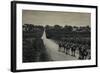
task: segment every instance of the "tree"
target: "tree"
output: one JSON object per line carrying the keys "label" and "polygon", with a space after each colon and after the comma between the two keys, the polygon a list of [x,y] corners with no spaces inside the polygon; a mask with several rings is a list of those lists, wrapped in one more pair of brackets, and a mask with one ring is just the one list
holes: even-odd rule
{"label": "tree", "polygon": [[59,25],[55,25],[54,28],[54,29],[59,30],[63,28]]}
{"label": "tree", "polygon": [[91,29],[90,26],[86,26],[87,31],[90,32]]}
{"label": "tree", "polygon": [[64,30],[69,32],[73,30],[73,27],[71,26],[67,26],[67,24],[64,28]]}

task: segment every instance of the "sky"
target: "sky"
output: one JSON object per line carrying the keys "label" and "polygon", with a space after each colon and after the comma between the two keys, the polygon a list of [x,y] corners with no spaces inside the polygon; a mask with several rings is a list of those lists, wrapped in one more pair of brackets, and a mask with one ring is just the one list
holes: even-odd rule
{"label": "sky", "polygon": [[91,19],[90,21],[91,17],[91,14],[90,13],[86,13],[72,12],[64,12],[50,11],[43,11],[29,10],[23,10],[22,13],[22,24],[29,24],[40,25],[44,25],[42,26],[48,25],[53,26],[57,24],[58,25],[63,26],[67,25],[76,26],[90,26],[91,24]]}

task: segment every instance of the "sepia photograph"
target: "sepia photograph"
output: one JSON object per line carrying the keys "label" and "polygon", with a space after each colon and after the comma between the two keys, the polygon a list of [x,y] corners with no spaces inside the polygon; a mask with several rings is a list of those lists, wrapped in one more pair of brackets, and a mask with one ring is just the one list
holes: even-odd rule
{"label": "sepia photograph", "polygon": [[34,2],[12,1],[11,4],[11,71],[14,72],[33,71],[45,70],[64,69],[78,68],[93,67],[97,67],[97,6],[81,5],[68,4],[52,3]]}
{"label": "sepia photograph", "polygon": [[22,24],[23,38],[23,61],[24,63],[31,62],[37,62],[54,61],[59,61],[76,60],[90,60],[91,58],[91,19],[91,14],[89,13],[70,12],[63,12],[49,11],[45,11],[27,10],[23,10],[22,13],[22,20],[23,26]]}

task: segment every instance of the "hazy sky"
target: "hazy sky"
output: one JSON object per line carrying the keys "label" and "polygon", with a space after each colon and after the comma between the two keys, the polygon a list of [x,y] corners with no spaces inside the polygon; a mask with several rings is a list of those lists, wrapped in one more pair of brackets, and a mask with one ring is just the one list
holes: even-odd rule
{"label": "hazy sky", "polygon": [[43,25],[43,26],[48,25],[52,25],[50,26],[57,24],[63,26],[67,25],[76,26],[85,26],[89,25],[90,27],[91,23],[91,20],[90,22],[91,16],[91,14],[89,13],[80,13],[76,12],[78,13],[74,12],[62,12],[48,11],[42,11],[28,10],[23,10],[22,13],[22,23],[25,24],[30,24]]}

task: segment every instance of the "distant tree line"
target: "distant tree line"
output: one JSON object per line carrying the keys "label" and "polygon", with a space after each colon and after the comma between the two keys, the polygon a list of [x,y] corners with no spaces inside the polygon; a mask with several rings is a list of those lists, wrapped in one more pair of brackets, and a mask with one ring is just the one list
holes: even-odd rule
{"label": "distant tree line", "polygon": [[23,38],[28,38],[26,37],[31,38],[29,37],[36,38],[41,38],[43,34],[44,30],[44,27],[39,25],[29,24],[25,24],[21,27],[23,27]]}
{"label": "distant tree line", "polygon": [[43,32],[44,28],[44,27],[39,25],[29,24],[24,24],[23,27],[23,32],[32,32],[41,31],[42,30]]}
{"label": "distant tree line", "polygon": [[46,33],[47,38],[56,38],[69,37],[90,37],[91,30],[90,26],[80,26],[82,27],[73,26],[65,25],[64,27],[56,24],[56,25],[53,26],[47,25],[44,27],[41,25],[28,24],[24,24],[23,27],[23,35],[26,36],[27,36],[27,34],[31,36],[33,36],[33,35],[37,37],[37,36],[41,37],[43,34],[44,28]]}
{"label": "distant tree line", "polygon": [[60,38],[64,37],[62,38],[67,37],[90,37],[91,30],[89,26],[79,27],[73,26],[69,26],[67,25],[63,27],[59,25],[51,26],[48,25],[44,28],[46,28],[46,34],[47,38]]}

